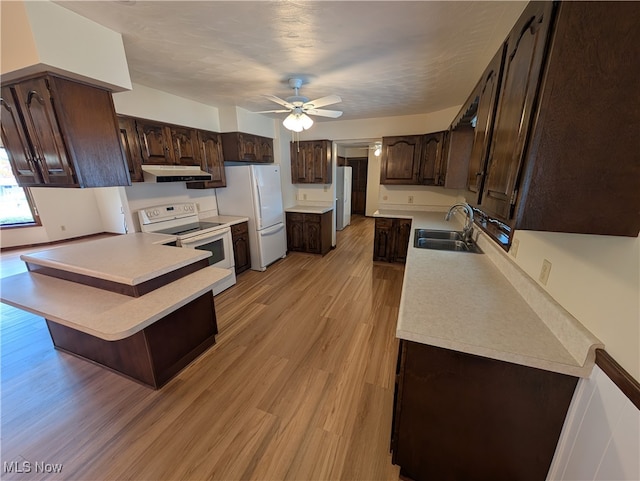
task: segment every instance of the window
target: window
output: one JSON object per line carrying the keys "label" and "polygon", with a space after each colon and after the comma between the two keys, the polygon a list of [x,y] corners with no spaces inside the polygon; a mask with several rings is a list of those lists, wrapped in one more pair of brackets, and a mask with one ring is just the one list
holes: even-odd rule
{"label": "window", "polygon": [[0,147],[0,227],[15,227],[41,225],[32,199],[27,189],[18,186],[10,165],[7,153],[4,147]]}

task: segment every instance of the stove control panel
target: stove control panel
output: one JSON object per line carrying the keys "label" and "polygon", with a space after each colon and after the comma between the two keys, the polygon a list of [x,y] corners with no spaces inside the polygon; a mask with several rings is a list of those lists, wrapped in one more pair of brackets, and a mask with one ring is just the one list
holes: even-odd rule
{"label": "stove control panel", "polygon": [[139,219],[142,226],[160,222],[189,217],[195,217],[197,220],[197,208],[195,203],[180,203],[176,204],[169,204],[150,207],[138,211]]}

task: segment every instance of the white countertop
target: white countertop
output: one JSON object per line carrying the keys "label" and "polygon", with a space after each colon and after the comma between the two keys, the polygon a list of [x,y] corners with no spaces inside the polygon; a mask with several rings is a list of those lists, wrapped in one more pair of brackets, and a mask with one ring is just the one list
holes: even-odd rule
{"label": "white countertop", "polygon": [[596,348],[604,346],[588,331],[518,267],[502,249],[480,232],[477,242],[484,254],[419,249],[413,247],[413,233],[416,228],[461,230],[461,223],[444,221],[445,212],[426,212],[386,209],[375,212],[376,217],[412,218],[412,233],[406,261],[402,293],[396,334],[398,338],[546,370],[587,378],[593,366]]}
{"label": "white countertop", "polygon": [[304,204],[297,204],[293,206],[285,208],[285,212],[296,213],[306,213],[323,214],[333,210],[333,205],[329,203],[324,204],[316,204],[312,205]]}
{"label": "white countertop", "polygon": [[[27,311],[74,329],[109,341],[123,339],[141,330],[210,290],[214,284],[233,274],[230,270],[209,266],[152,291],[140,297],[132,297],[40,274],[27,272],[2,279],[0,297],[2,302]],[[176,250],[187,251],[192,250],[175,248]]]}
{"label": "white countertop", "polygon": [[174,247],[158,244],[169,240],[167,235],[148,233],[133,233],[79,243],[23,255],[19,258],[26,262],[129,285],[136,285],[209,257],[211,253],[207,251]]}

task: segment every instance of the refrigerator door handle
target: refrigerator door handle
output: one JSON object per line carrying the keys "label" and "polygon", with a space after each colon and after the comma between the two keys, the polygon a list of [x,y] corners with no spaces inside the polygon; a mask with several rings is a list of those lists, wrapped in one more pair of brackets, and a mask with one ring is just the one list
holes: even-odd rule
{"label": "refrigerator door handle", "polygon": [[284,224],[280,223],[266,229],[259,231],[260,235],[264,236],[268,235],[272,235],[279,232],[285,228]]}

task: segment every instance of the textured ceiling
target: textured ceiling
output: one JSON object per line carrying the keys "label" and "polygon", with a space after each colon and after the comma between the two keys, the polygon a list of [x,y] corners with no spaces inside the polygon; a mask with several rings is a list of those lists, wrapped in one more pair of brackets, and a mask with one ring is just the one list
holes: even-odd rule
{"label": "textured ceiling", "polygon": [[287,83],[289,77],[301,76],[305,81],[300,94],[312,99],[332,94],[341,95],[343,102],[326,108],[344,111],[343,119],[351,119],[427,113],[462,104],[523,9],[527,2],[486,1],[418,1],[410,2],[388,1],[316,1],[312,2],[292,1],[60,1],[56,3],[122,34],[131,77],[134,82],[214,106],[236,105],[253,112],[277,108],[276,104],[264,98],[265,93],[285,98],[293,94]]}

